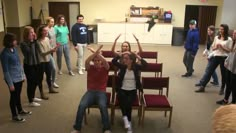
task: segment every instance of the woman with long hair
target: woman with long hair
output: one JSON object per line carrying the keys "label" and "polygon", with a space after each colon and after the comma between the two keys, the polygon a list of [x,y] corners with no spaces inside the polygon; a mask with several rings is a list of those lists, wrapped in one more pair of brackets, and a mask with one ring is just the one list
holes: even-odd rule
{"label": "woman with long hair", "polygon": [[32,114],[32,112],[23,110],[22,106],[21,105],[21,97],[22,85],[25,79],[25,76],[24,71],[21,65],[19,56],[16,48],[17,46],[16,36],[14,34],[10,33],[6,33],[3,40],[4,49],[2,51],[0,55],[1,59],[2,68],[4,76],[4,79],[9,89],[10,95],[10,107],[12,115],[12,120],[18,122],[23,122],[26,120],[25,119],[18,116],[19,115],[27,115]]}
{"label": "woman with long hair", "polygon": [[[137,90],[138,90],[142,92],[142,88],[140,78],[140,70],[147,65],[147,62],[143,59],[137,54],[126,51],[115,57],[114,57],[112,61],[113,65],[117,66],[119,70],[118,77],[118,82],[116,88],[120,108],[121,108],[122,113],[125,127],[128,131],[128,133],[132,133],[131,119],[132,105],[136,98],[137,94]],[[136,59],[140,60],[140,64],[136,63]],[[121,64],[118,60],[122,57],[122,62]]]}
{"label": "woman with long hair", "polygon": [[55,52],[56,51],[58,46],[54,46],[52,49],[51,47],[49,38],[47,37],[48,35],[48,29],[46,25],[43,25],[39,27],[37,35],[38,35],[38,41],[40,57],[40,73],[39,78],[40,88],[42,88],[42,84],[43,78],[44,73],[46,73],[46,79],[49,90],[49,93],[57,93],[59,92],[55,91],[53,87],[52,88],[51,75],[51,71],[52,69],[50,63],[50,59],[51,53]]}
{"label": "woman with long hair", "polygon": [[219,35],[215,37],[213,42],[212,45],[213,55],[212,60],[209,64],[209,69],[206,73],[206,78],[203,80],[199,89],[194,92],[200,93],[198,92],[205,92],[205,88],[207,84],[210,80],[211,76],[214,72],[218,66],[219,65],[220,65],[221,75],[222,78],[221,83],[224,84],[225,84],[226,80],[225,79],[225,70],[226,70],[224,66],[224,62],[227,57],[232,45],[232,40],[229,36],[228,34],[229,28],[227,24],[221,24],[219,30]]}
{"label": "woman with long hair", "polygon": [[[52,48],[56,46],[56,38],[55,31],[53,25],[54,27],[54,18],[50,17],[48,17],[46,21],[48,30],[48,37],[50,40],[50,44]],[[50,57],[51,73],[51,78],[52,84],[54,88],[59,88],[59,85],[55,82],[56,76],[56,66],[55,61],[53,57],[53,53],[52,52]]]}
{"label": "woman with long hair", "polygon": [[56,53],[57,53],[57,63],[59,71],[60,76],[61,75],[63,74],[61,68],[62,57],[62,53],[64,53],[64,55],[66,63],[69,73],[69,75],[73,76],[75,75],[72,71],[70,59],[70,55],[69,42],[69,32],[68,28],[66,24],[65,17],[64,15],[58,15],[56,25],[54,26],[56,37],[56,42],[59,46]]}

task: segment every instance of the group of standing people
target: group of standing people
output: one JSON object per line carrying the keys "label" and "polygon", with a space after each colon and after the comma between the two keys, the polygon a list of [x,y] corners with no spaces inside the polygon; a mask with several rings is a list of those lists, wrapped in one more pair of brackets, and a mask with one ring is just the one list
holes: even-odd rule
{"label": "group of standing people", "polygon": [[[219,32],[216,36],[215,31],[215,27],[212,25],[208,27],[207,31],[208,35],[206,44],[206,48],[202,54],[207,57],[208,61],[204,74],[198,83],[194,84],[200,88],[194,91],[197,93],[205,92],[205,88],[212,76],[213,80],[210,83],[217,86],[219,85],[218,77],[216,73],[216,68],[220,65],[221,79],[221,85],[219,93],[221,95],[225,94],[224,99],[218,101],[215,103],[222,105],[228,104],[230,94],[232,94],[232,99],[231,103],[234,104],[236,103],[236,84],[235,86],[236,78],[236,48],[235,44],[236,38],[236,30],[233,31],[232,38],[229,35],[229,28],[227,24],[221,24],[219,28]],[[187,71],[182,77],[190,77],[194,71],[193,66],[194,59],[198,49],[199,39],[199,32],[196,26],[196,20],[191,20],[189,23],[189,29],[186,40],[185,45],[185,52],[183,60],[185,66]]]}

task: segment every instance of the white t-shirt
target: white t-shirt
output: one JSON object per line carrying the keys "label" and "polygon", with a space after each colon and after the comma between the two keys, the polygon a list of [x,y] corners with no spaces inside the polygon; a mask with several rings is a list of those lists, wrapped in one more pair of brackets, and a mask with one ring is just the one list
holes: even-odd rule
{"label": "white t-shirt", "polygon": [[133,70],[129,70],[127,69],[124,77],[123,82],[121,89],[126,90],[135,90],[136,89],[136,85],[135,78]]}
{"label": "white t-shirt", "polygon": [[[218,37],[217,35],[214,39],[212,46],[213,47],[214,47],[218,44],[220,44],[223,48],[228,49],[230,50],[232,46],[232,40],[229,36],[228,39],[229,40],[222,40],[218,39]],[[228,53],[224,50],[221,48],[217,48],[219,49],[214,50],[214,56],[228,56]]]}

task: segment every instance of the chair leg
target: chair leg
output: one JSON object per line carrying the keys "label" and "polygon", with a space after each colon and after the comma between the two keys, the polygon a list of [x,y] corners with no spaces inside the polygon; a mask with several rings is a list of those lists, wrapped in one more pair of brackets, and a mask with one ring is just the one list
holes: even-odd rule
{"label": "chair leg", "polygon": [[115,111],[115,107],[111,107],[111,122],[112,126],[114,123]]}
{"label": "chair leg", "polygon": [[89,115],[90,112],[90,109],[88,107],[87,111]]}
{"label": "chair leg", "polygon": [[165,111],[165,116],[164,114],[165,118],[167,115],[167,111]]}
{"label": "chair leg", "polygon": [[172,127],[171,126],[172,114],[172,109],[174,108],[171,108],[170,112],[169,121],[168,128]]}
{"label": "chair leg", "polygon": [[86,126],[88,124],[87,119],[87,115],[88,114],[84,113],[84,122]]}
{"label": "chair leg", "polygon": [[144,120],[145,112],[145,108],[143,108],[142,111],[141,122],[142,120],[142,127],[144,124]]}
{"label": "chair leg", "polygon": [[141,120],[142,120],[141,116],[142,118],[143,107],[141,106],[138,111],[138,119],[139,117],[138,123],[139,127],[141,124]]}

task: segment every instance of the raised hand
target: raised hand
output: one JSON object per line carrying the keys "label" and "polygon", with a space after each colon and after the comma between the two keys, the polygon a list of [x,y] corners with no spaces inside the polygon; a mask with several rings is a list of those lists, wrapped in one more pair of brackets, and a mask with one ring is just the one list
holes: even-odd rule
{"label": "raised hand", "polygon": [[139,41],[137,37],[136,38],[135,34],[132,34],[136,41]]}
{"label": "raised hand", "polygon": [[119,34],[115,40],[116,41],[120,38],[121,34]]}

